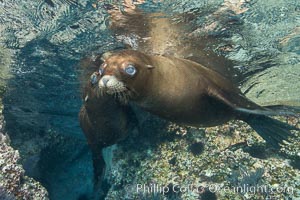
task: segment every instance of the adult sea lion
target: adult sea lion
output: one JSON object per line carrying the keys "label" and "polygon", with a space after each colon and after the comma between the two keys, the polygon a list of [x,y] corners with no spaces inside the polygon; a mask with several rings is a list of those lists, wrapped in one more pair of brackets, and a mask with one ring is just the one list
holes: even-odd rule
{"label": "adult sea lion", "polygon": [[[99,77],[99,73],[93,73],[86,83],[83,89],[83,104],[80,110],[79,117],[80,125],[86,137],[87,141],[92,153],[95,189],[100,190],[102,189],[101,184],[102,183],[106,165],[102,153],[102,149],[108,146],[115,144],[126,137],[134,128],[136,125],[135,116],[131,108],[127,105],[120,104],[120,102],[112,96],[104,93],[100,95],[100,91],[96,88],[96,83],[98,83]],[[89,71],[96,71],[94,70],[100,66],[101,59],[97,59],[95,62],[89,59],[85,59],[80,63],[84,73],[83,78],[86,80],[85,74]],[[94,194],[104,197],[105,192],[99,191]]]}
{"label": "adult sea lion", "polygon": [[275,113],[256,104],[248,99],[228,80],[218,73],[195,62],[189,60],[172,57],[147,55],[138,51],[130,50],[123,50],[123,51],[112,53],[100,67],[99,71],[101,78],[98,84],[99,89],[107,93],[116,95],[120,101],[132,101],[142,108],[154,114],[179,124],[200,127],[206,127],[219,125],[233,119],[239,119],[246,122],[257,131],[258,134],[274,147],[279,148],[279,143],[291,136],[290,130],[294,130],[296,128],[266,116]]}

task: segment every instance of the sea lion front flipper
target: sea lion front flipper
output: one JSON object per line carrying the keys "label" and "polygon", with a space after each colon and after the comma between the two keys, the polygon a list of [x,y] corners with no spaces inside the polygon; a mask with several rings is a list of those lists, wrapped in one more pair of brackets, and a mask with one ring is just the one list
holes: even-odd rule
{"label": "sea lion front flipper", "polygon": [[247,98],[240,93],[234,91],[232,92],[227,92],[227,91],[220,88],[219,88],[213,87],[215,88],[209,88],[208,91],[207,90],[209,96],[232,108],[232,109],[244,112],[248,112],[250,113],[255,112],[255,114],[259,114],[261,112],[259,111],[264,111],[264,108],[247,99]]}
{"label": "sea lion front flipper", "polygon": [[273,110],[260,106],[246,98],[242,93],[238,92],[238,91],[234,93],[232,92],[226,92],[225,90],[213,88],[208,90],[208,92],[209,96],[219,101],[224,104],[228,105],[230,107],[234,110],[240,113],[250,114],[259,115],[267,115],[271,116],[284,114],[274,110]]}
{"label": "sea lion front flipper", "polygon": [[[230,99],[223,98],[223,97],[219,95],[218,98],[219,98],[226,102],[227,105],[231,105],[236,111],[249,114],[261,115],[276,116],[295,116],[296,114],[296,112],[294,111],[290,111],[282,109],[273,109],[273,107],[264,107],[260,106],[246,98],[243,94],[239,93],[241,94],[236,95],[232,95]],[[237,103],[231,103],[231,101],[234,97],[234,101],[237,101]]]}

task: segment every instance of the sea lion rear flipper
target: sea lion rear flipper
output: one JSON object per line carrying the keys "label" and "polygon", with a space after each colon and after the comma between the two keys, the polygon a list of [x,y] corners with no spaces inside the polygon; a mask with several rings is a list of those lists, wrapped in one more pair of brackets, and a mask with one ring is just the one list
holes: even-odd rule
{"label": "sea lion rear flipper", "polygon": [[280,144],[282,144],[284,140],[285,141],[289,141],[289,138],[295,137],[296,136],[291,133],[291,130],[294,130],[299,131],[299,129],[288,124],[272,118],[267,116],[251,114],[246,117],[243,120],[251,126],[267,143],[271,145],[276,149],[280,149]]}

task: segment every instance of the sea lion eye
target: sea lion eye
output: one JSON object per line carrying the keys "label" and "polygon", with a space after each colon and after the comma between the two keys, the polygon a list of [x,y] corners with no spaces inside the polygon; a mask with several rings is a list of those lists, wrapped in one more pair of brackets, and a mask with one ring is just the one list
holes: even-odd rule
{"label": "sea lion eye", "polygon": [[104,72],[104,69],[100,67],[99,70],[100,77]]}
{"label": "sea lion eye", "polygon": [[129,65],[125,68],[125,72],[129,75],[133,76],[136,72],[136,68],[132,65],[131,64]]}
{"label": "sea lion eye", "polygon": [[99,72],[100,76],[102,76],[104,72],[104,68],[108,65],[105,63],[101,65],[98,72]]}
{"label": "sea lion eye", "polygon": [[96,73],[98,72],[96,72],[92,74],[90,78],[91,84],[93,84],[93,85],[97,83],[98,79],[98,77],[96,76],[100,75]]}

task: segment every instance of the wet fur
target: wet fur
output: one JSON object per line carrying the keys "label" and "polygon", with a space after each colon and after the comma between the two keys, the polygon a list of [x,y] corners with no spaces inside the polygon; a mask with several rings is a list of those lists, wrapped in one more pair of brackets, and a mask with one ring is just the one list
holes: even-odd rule
{"label": "wet fur", "polygon": [[[260,106],[246,98],[236,86],[230,81],[215,71],[195,62],[189,60],[172,57],[147,55],[141,52],[132,50],[124,50],[111,55],[105,62],[105,73],[103,75],[108,77],[117,78],[128,91],[136,91],[130,96],[130,100],[134,102],[140,107],[149,112],[163,118],[179,124],[200,127],[206,127],[219,125],[233,119],[239,119],[245,121],[251,126],[270,144],[279,149],[281,143],[291,135],[290,130],[298,130],[294,127],[291,127],[274,119],[268,117],[265,115],[274,114],[271,110]],[[122,72],[127,63],[135,66],[137,73],[133,76],[129,76]],[[148,68],[149,65],[154,67]]]}
{"label": "wet fur", "polygon": [[[79,117],[80,125],[86,138],[92,153],[94,173],[94,177],[95,189],[97,189],[97,196],[104,196],[106,192],[100,191],[99,193],[99,187],[101,190],[101,184],[105,170],[105,163],[102,154],[102,149],[108,146],[115,144],[119,141],[127,137],[129,133],[133,130],[137,123],[133,112],[129,106],[122,104],[113,96],[107,94],[90,82],[90,74],[84,73],[82,78],[86,80],[82,92],[83,105],[80,110]],[[80,63],[83,72],[92,71],[96,71],[101,63],[101,62],[98,58],[98,62],[87,59]]]}

